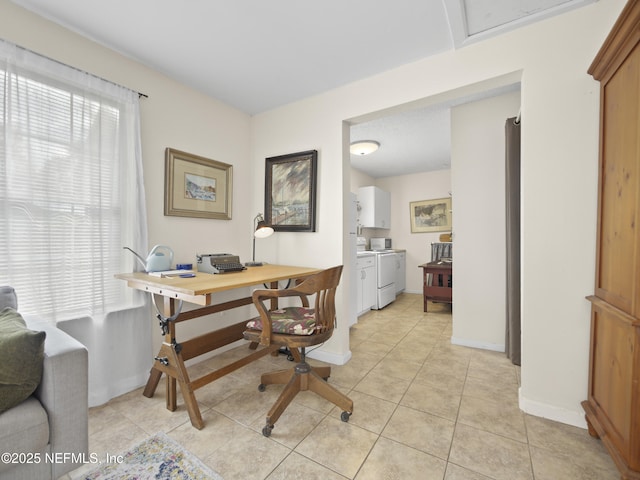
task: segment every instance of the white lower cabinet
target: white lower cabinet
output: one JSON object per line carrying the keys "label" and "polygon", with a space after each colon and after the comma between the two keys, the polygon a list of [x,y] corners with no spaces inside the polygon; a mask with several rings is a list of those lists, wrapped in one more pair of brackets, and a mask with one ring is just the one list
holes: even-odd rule
{"label": "white lower cabinet", "polygon": [[373,255],[359,255],[357,261],[357,314],[358,316],[368,311],[374,306],[376,299],[376,283],[375,256]]}
{"label": "white lower cabinet", "polygon": [[406,286],[406,252],[402,251],[403,252],[396,252],[397,271],[396,282],[396,292],[399,293],[405,290]]}

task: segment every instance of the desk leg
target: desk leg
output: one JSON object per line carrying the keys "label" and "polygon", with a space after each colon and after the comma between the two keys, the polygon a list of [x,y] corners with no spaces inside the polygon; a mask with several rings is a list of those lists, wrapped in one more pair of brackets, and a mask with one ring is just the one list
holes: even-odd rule
{"label": "desk leg", "polygon": [[[163,372],[158,368],[160,359],[165,358],[162,354],[162,347],[161,349],[156,357],[156,361],[150,370],[150,374],[143,393],[144,396],[149,398],[153,397],[157,388]],[[173,300],[161,297],[163,306],[162,314],[166,317],[173,315],[175,307]],[[171,342],[171,338],[175,338],[175,325],[170,324],[170,331],[165,336],[165,342]],[[167,389],[167,408],[169,408],[169,389]]]}
{"label": "desk leg", "polygon": [[[172,344],[175,339],[175,323],[169,323],[169,332],[165,337],[165,341],[158,356],[160,358],[165,358],[169,359],[169,365],[178,366],[182,363],[172,345]],[[173,371],[167,372],[166,387],[166,408],[171,411],[175,411],[177,408],[177,391],[175,374],[180,372]]]}
{"label": "desk leg", "polygon": [[[177,407],[177,383],[179,385],[192,425],[198,429],[202,429],[204,424],[184,362],[180,353],[180,348],[175,339],[175,323],[171,322],[163,343],[158,354],[143,393],[146,397],[152,397],[159,383],[162,373],[166,374],[167,379],[166,388],[166,406],[168,410],[175,411]],[[175,313],[175,300],[163,296],[163,315],[168,318]]]}
{"label": "desk leg", "polygon": [[158,368],[167,374],[167,408],[171,411],[175,411],[177,407],[177,397],[176,386],[179,385],[192,425],[198,429],[202,429],[204,425],[191,383],[185,366],[180,353],[176,351],[175,344],[171,344],[163,343],[158,356],[167,358],[169,364],[165,365],[161,363]]}
{"label": "desk leg", "polygon": [[429,278],[428,279],[428,274],[425,267],[424,269],[423,267],[423,312],[427,312],[428,303],[427,296],[427,290]]}
{"label": "desk leg", "polygon": [[147,383],[143,392],[144,396],[149,398],[153,397],[158,385],[162,375],[161,371],[155,368],[155,365],[151,370]]}

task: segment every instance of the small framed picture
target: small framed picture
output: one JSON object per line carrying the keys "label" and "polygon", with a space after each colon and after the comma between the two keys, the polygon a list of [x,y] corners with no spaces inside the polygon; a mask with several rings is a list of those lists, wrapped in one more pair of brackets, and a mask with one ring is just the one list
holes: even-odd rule
{"label": "small framed picture", "polygon": [[276,231],[316,232],[316,199],[317,165],[317,150],[311,150],[303,152],[267,158],[265,169],[265,221]]}
{"label": "small framed picture", "polygon": [[175,216],[205,218],[231,220],[232,186],[232,166],[228,164],[173,149],[167,148],[165,152],[165,197],[164,214],[168,216]]}
{"label": "small framed picture", "polygon": [[420,233],[431,232],[450,231],[452,227],[451,214],[451,198],[442,198],[438,199],[410,202],[411,233]]}

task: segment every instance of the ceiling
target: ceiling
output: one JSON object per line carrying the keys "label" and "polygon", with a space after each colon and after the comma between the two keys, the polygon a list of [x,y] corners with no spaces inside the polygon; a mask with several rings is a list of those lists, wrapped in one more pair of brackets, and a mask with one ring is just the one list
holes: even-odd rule
{"label": "ceiling", "polygon": [[[369,0],[232,0],[11,0],[15,3],[192,87],[252,115],[272,109],[429,56],[457,48],[590,3],[597,0],[380,0],[374,3]],[[362,170],[374,177],[389,176],[391,171],[380,166],[369,170],[367,164],[394,165],[392,176],[405,173],[398,166],[397,158],[413,158],[410,168],[435,169],[448,168],[448,105],[441,105],[354,127],[352,135],[367,135],[387,147],[371,155]],[[393,141],[397,146],[396,150],[390,148]],[[433,152],[425,159],[427,150]],[[422,166],[417,158],[422,155]]]}
{"label": "ceiling", "polygon": [[454,95],[447,99],[427,106],[408,108],[399,113],[383,114],[372,120],[352,125],[350,132],[351,143],[367,140],[374,140],[380,144],[379,150],[367,155],[351,155],[351,163],[352,167],[374,178],[380,178],[424,172],[449,169],[451,165],[450,153],[451,147],[450,112],[454,106],[520,90],[520,83],[514,83],[503,87],[483,90],[474,94]]}

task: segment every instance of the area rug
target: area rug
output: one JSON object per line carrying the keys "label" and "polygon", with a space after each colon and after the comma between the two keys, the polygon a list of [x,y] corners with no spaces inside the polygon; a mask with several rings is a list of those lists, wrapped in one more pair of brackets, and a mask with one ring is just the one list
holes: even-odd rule
{"label": "area rug", "polygon": [[117,462],[102,465],[82,476],[87,480],[149,480],[153,479],[166,480],[223,480],[221,476],[202,463],[199,459],[165,434],[161,432],[150,437],[127,451],[122,453]]}

